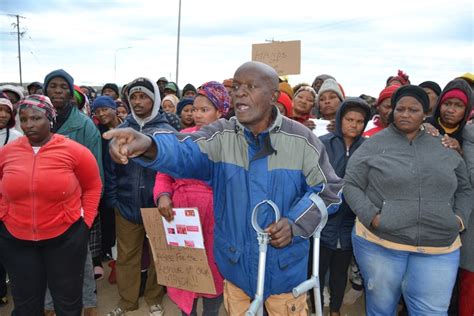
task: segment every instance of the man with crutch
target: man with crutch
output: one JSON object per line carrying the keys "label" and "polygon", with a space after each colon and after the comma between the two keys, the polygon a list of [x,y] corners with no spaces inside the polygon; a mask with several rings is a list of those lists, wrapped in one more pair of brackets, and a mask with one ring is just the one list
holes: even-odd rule
{"label": "man with crutch", "polygon": [[111,140],[110,147],[111,156],[118,162],[125,163],[132,158],[139,164],[168,174],[176,178],[194,178],[207,181],[213,186],[215,216],[214,251],[216,262],[225,280],[224,303],[229,315],[245,315],[256,292],[258,275],[259,246],[251,218],[254,207],[263,200],[270,200],[278,207],[281,217],[277,222],[270,206],[259,212],[258,224],[268,234],[269,240],[266,256],[263,296],[263,301],[269,315],[307,315],[306,294],[294,299],[291,290],[306,279],[310,237],[321,220],[321,213],[311,198],[318,196],[324,201],[329,213],[335,212],[339,206],[342,180],[334,173],[323,145],[308,128],[281,115],[275,105],[279,94],[277,72],[272,68],[259,62],[247,62],[238,68],[233,78],[232,99],[236,117],[229,120],[221,119],[193,134],[178,134],[165,131],[148,136],[129,129],[112,130],[103,136]]}

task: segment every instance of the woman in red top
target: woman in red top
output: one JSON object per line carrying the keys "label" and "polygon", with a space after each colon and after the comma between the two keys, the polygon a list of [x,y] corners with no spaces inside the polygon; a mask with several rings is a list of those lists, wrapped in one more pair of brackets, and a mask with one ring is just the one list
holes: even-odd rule
{"label": "woman in red top", "polygon": [[87,148],[58,134],[53,134],[51,130],[56,114],[49,98],[41,95],[31,95],[19,102],[19,117],[24,136],[0,149],[0,260],[5,266],[12,282],[12,292],[15,308],[13,314],[20,316],[43,316],[46,285],[50,288],[54,303],[56,315],[81,315],[82,305],[82,291],[83,275],[89,230],[96,215],[102,185],[94,156]]}
{"label": "woman in red top", "polygon": [[[203,315],[210,316],[217,316],[223,300],[223,279],[218,270],[214,260],[213,247],[214,240],[213,233],[214,222],[213,193],[212,188],[203,181],[192,179],[174,179],[167,174],[157,173],[154,190],[154,197],[161,215],[169,221],[173,219],[172,207],[182,208],[187,207],[197,207],[202,227],[206,254],[216,290],[216,295],[197,293],[175,288],[167,287],[168,296],[175,302],[184,315],[196,315],[197,301],[199,297],[203,297]],[[230,107],[230,98],[224,86],[220,83],[212,81],[204,84],[198,88],[198,93],[194,101],[193,117],[196,126],[180,131],[186,133],[192,133],[222,117],[226,117]]]}

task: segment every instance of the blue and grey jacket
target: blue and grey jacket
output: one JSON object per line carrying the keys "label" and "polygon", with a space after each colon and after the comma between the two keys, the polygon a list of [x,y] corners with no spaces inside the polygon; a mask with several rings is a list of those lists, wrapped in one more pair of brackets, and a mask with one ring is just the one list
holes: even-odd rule
{"label": "blue and grey jacket", "polygon": [[[357,108],[365,112],[365,122],[363,131],[367,125],[371,115],[369,106],[365,101],[360,98],[347,98],[341,105],[336,115],[336,131],[325,135],[319,138],[325,146],[330,161],[337,175],[343,179],[347,163],[354,152],[363,143],[364,139],[361,135],[356,139],[348,149],[343,138],[342,127],[342,116],[348,108]],[[321,233],[321,244],[326,247],[334,250],[339,248],[343,250],[352,250],[351,234],[355,220],[355,215],[344,198],[338,212],[330,216],[326,225]]]}
{"label": "blue and grey jacket", "polygon": [[[319,195],[327,205],[329,214],[338,210],[343,180],[337,177],[329,162],[324,146],[310,130],[299,123],[281,116],[276,108],[273,112],[275,119],[270,128],[256,137],[233,117],[229,121],[221,119],[193,134],[187,135],[159,131],[152,136],[159,150],[156,159],[151,162],[138,159],[134,159],[143,166],[164,172],[176,178],[194,178],[207,181],[213,186],[215,219],[214,234],[214,252],[217,265],[224,278],[237,286],[253,297],[256,291],[259,251],[256,233],[251,224],[251,215],[254,206],[263,200],[272,200],[280,208],[281,216],[288,219],[292,228],[293,238],[292,243],[283,248],[268,247],[266,269],[264,296],[291,292],[292,288],[306,279],[309,248],[308,238],[312,235],[321,218],[320,212],[312,200],[312,196]],[[259,225],[264,228],[274,222],[273,213],[270,208],[262,211]]]}

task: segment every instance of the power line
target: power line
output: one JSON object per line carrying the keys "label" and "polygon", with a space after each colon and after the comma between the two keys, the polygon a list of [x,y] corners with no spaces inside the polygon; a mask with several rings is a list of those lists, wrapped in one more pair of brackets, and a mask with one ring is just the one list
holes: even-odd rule
{"label": "power line", "polygon": [[30,35],[27,35],[27,39],[29,39],[31,43],[31,45],[26,42],[24,42],[28,44],[30,48],[30,52],[34,57],[38,63],[42,64],[42,62],[38,58],[40,54],[35,54],[32,50],[39,51],[38,47],[37,47],[35,42],[31,37]]}
{"label": "power line", "polygon": [[18,53],[19,65],[20,85],[22,85],[22,73],[21,56],[21,52],[20,37],[22,37],[26,32],[27,31],[21,32],[20,31],[20,18],[26,19],[26,18],[17,14],[16,15],[12,14],[3,14],[12,17],[16,17],[16,23],[12,23],[12,27],[16,28],[17,37]]}

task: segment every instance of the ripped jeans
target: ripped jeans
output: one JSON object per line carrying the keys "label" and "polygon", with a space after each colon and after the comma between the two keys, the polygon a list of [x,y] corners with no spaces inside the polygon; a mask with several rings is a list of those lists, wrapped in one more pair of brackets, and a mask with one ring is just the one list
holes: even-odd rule
{"label": "ripped jeans", "polygon": [[447,315],[451,294],[456,278],[460,257],[460,249],[447,254],[435,255],[395,250],[382,247],[356,235],[353,229],[352,240],[355,257],[359,265],[364,280],[366,303],[366,316],[394,315],[402,293],[406,303],[409,315]]}

